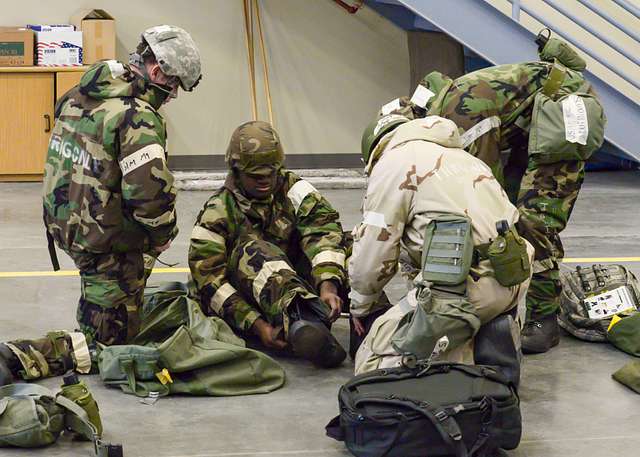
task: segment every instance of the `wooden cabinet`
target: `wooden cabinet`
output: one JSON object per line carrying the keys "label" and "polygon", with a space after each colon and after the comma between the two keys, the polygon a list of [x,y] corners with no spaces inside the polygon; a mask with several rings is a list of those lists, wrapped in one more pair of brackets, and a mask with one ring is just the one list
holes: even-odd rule
{"label": "wooden cabinet", "polygon": [[84,73],[82,72],[57,72],[56,75],[56,101],[61,97],[69,90],[78,84],[79,84],[81,78]]}
{"label": "wooden cabinet", "polygon": [[42,179],[47,147],[54,120],[54,106],[56,99],[77,83],[84,72],[84,68],[70,68],[60,69],[41,67],[0,67],[0,181],[36,181]]}

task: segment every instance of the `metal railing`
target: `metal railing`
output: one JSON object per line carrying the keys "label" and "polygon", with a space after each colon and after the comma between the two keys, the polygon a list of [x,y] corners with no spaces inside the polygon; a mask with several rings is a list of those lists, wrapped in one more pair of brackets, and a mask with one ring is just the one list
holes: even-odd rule
{"label": "metal railing", "polygon": [[[512,19],[520,23],[520,12],[523,11],[537,21],[549,28],[556,34],[587,55],[635,87],[640,89],[640,58],[625,48],[601,31],[587,23],[584,19],[571,12],[566,6],[566,2],[554,0],[543,0],[541,1],[566,17],[600,40],[610,48],[617,52],[635,65],[633,72],[613,63],[601,52],[587,46],[582,42],[571,37],[552,21],[533,8],[527,6],[520,0],[508,0],[512,5]],[[640,35],[619,22],[615,18],[599,7],[594,2],[587,0],[577,0],[583,5],[606,21],[612,26],[620,30],[640,44]],[[636,18],[640,18],[640,9],[624,0],[611,0]]]}

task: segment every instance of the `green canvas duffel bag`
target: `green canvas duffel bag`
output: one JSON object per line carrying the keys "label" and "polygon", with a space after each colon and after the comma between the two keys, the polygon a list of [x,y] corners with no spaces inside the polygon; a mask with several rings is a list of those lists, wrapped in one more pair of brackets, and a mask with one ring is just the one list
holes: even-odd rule
{"label": "green canvas duffel bag", "polygon": [[161,396],[172,394],[223,396],[268,393],[283,386],[285,379],[284,370],[275,360],[263,353],[245,347],[243,340],[237,337],[222,319],[205,316],[196,302],[188,297],[184,290],[165,290],[146,293],[141,316],[141,329],[132,344],[101,347],[98,360],[100,375],[105,384],[120,387],[124,392],[144,396],[154,392]]}
{"label": "green canvas duffel bag", "polygon": [[635,311],[624,317],[614,317],[607,331],[607,338],[614,346],[623,351],[635,356],[640,357],[640,312]]}

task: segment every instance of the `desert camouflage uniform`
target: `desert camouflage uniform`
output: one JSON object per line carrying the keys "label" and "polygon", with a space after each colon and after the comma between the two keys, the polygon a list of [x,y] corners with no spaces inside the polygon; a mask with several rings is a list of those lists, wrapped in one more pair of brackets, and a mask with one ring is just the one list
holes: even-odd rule
{"label": "desert camouflage uniform", "polygon": [[[345,242],[338,214],[313,186],[293,173],[281,167],[285,155],[278,137],[269,124],[257,121],[244,124],[234,131],[227,154],[227,161],[231,169],[223,187],[211,197],[198,217],[191,236],[189,263],[192,277],[191,291],[200,301],[205,310],[221,316],[235,329],[246,333],[260,316],[274,326],[283,326],[286,333],[288,325],[287,308],[296,298],[307,299],[323,307],[320,313],[328,315],[329,307],[318,299],[317,293],[320,283],[326,280],[334,281],[339,290],[345,290]],[[238,183],[237,168],[252,174],[277,174],[276,182],[273,193],[265,199],[248,198]]]}
{"label": "desert camouflage uniform", "polygon": [[[519,215],[487,165],[463,151],[457,129],[452,121],[435,116],[404,123],[381,139],[371,156],[378,163],[368,164],[369,178],[363,206],[363,221],[354,228],[354,244],[348,267],[351,290],[351,314],[357,317],[366,316],[376,309],[378,299],[384,287],[396,275],[401,253],[405,253],[414,275],[421,270],[424,240],[427,225],[437,217],[447,215],[466,217],[471,221],[471,235],[474,246],[480,246],[497,237],[496,221],[506,220],[511,227],[517,222]],[[485,324],[501,314],[523,303],[529,280],[508,288],[501,285],[495,280],[493,267],[487,258],[473,263],[466,284],[466,296],[477,314],[481,324]],[[368,371],[399,356],[390,345],[390,340],[400,321],[410,309],[397,304],[375,321],[371,332],[365,339],[356,357],[356,372]],[[446,355],[448,360],[473,364],[472,346],[470,341]],[[528,254],[532,259],[533,247],[527,243]]]}
{"label": "desert camouflage uniform", "polygon": [[[412,118],[436,115],[453,120],[466,135],[462,135],[466,150],[489,165],[493,173],[505,189],[521,214],[518,224],[519,231],[535,248],[534,274],[527,298],[528,315],[533,319],[558,312],[561,287],[559,277],[559,264],[565,255],[559,234],[566,226],[584,179],[585,160],[559,160],[552,163],[528,152],[529,129],[535,96],[543,91],[554,63],[542,62],[503,65],[482,69],[453,80],[437,72],[430,73],[419,84],[433,93],[424,107],[417,106],[406,97],[399,99],[399,107],[392,111]],[[565,73],[560,85],[554,92],[555,98],[578,91],[593,94],[593,91],[580,72],[561,67]],[[488,131],[474,139],[470,129],[484,121]]]}
{"label": "desert camouflage uniform", "polygon": [[[146,280],[155,260],[154,247],[162,246],[176,236],[175,191],[172,175],[167,167],[165,122],[157,110],[167,95],[134,74],[128,66],[115,61],[95,63],[85,74],[79,85],[67,93],[56,107],[56,122],[51,137],[45,166],[44,187],[44,220],[47,230],[58,246],[72,258],[80,271],[82,291],[77,314],[79,325],[88,342],[96,341],[107,345],[124,343],[137,333],[139,322],[138,313]],[[70,348],[76,349],[71,333],[52,333],[45,339],[16,341],[8,344],[21,361],[24,368],[22,376],[27,379],[61,374],[72,367]],[[82,360],[86,360],[86,344],[76,337]]]}

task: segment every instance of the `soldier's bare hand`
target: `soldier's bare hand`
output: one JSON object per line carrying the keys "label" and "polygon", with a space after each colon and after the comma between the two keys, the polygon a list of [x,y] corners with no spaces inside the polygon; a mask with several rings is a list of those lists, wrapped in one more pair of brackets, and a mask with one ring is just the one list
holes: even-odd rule
{"label": "soldier's bare hand", "polygon": [[327,280],[329,281],[323,281],[320,285],[320,299],[324,302],[331,308],[329,316],[330,323],[336,321],[340,315],[342,308],[343,301],[338,295],[337,288],[333,281]]}
{"label": "soldier's bare hand", "polygon": [[287,346],[287,342],[280,338],[282,331],[282,327],[274,327],[264,320],[260,318],[254,322],[251,328],[252,332],[257,335],[265,347],[276,349],[283,349]]}
{"label": "soldier's bare hand", "polygon": [[361,320],[357,317],[351,317],[354,329],[357,335],[361,337],[364,336],[365,332],[365,328]]}

